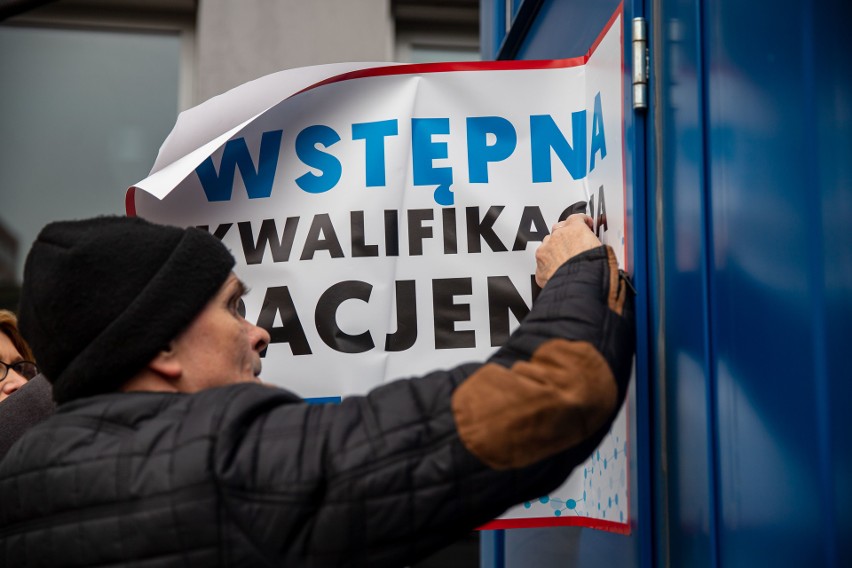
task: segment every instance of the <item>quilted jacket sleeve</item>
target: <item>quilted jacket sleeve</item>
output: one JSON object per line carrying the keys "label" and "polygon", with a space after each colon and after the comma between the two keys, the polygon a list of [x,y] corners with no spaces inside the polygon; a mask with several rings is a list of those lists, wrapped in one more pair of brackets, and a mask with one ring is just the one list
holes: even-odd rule
{"label": "quilted jacket sleeve", "polygon": [[258,395],[258,388],[241,391],[231,406],[242,414],[231,422],[242,426],[221,434],[216,460],[227,509],[239,531],[274,564],[306,566],[400,566],[411,563],[500,514],[511,505],[552,491],[587,457],[605,433],[625,396],[633,352],[632,304],[610,249],[601,247],[575,257],[557,271],[515,333],[486,364],[468,364],[419,378],[388,383],[363,396],[346,399],[341,404],[316,406],[288,403],[291,399]]}

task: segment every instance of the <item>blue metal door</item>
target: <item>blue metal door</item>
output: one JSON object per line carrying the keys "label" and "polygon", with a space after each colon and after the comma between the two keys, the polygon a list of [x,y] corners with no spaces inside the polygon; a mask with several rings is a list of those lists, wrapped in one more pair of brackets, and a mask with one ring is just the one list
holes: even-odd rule
{"label": "blue metal door", "polygon": [[[628,455],[632,456],[628,473],[631,534],[623,535],[576,527],[556,527],[540,529],[518,529],[482,533],[482,566],[490,568],[516,568],[570,566],[626,567],[650,565],[650,461],[652,454],[649,448],[650,428],[648,397],[648,333],[640,333],[635,390],[629,398]],[[620,0],[604,0],[585,2],[572,0],[524,1],[508,0],[504,2],[484,0],[482,4],[482,36],[485,56],[503,59],[560,59],[585,55],[620,5]],[[625,148],[627,226],[632,237],[628,242],[628,258],[640,296],[647,294],[646,278],[645,199],[644,114],[633,115],[631,100],[624,100]],[[638,304],[640,326],[648,327],[647,301]],[[634,6],[624,4],[621,21],[628,22],[634,17]],[[624,38],[624,60],[630,62],[629,23]],[[630,92],[630,67],[624,68],[625,92]]]}

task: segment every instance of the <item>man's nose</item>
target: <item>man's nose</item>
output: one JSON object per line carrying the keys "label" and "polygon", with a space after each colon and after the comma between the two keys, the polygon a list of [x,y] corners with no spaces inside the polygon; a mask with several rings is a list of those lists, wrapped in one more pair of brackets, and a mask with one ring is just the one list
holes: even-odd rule
{"label": "man's nose", "polygon": [[263,328],[250,323],[246,322],[249,327],[249,337],[253,350],[259,353],[267,347],[271,340],[269,332]]}

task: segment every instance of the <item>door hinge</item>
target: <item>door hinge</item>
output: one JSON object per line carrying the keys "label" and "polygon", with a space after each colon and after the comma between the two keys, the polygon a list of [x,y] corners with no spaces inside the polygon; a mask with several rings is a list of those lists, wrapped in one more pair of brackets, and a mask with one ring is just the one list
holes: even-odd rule
{"label": "door hinge", "polygon": [[633,106],[634,110],[648,109],[648,91],[649,57],[647,34],[647,24],[645,18],[638,17],[632,20],[632,78]]}

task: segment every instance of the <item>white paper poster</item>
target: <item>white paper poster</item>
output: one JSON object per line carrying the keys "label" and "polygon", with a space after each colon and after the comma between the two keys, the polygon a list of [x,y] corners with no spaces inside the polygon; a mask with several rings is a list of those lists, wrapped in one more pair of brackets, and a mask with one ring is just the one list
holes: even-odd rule
{"label": "white paper poster", "polygon": [[[571,212],[585,210],[594,218],[601,241],[614,247],[622,267],[626,267],[621,14],[619,9],[588,56],[567,60],[403,65],[371,63],[338,64],[284,71],[246,84],[182,114],[160,152],[151,175],[127,192],[127,213],[167,224],[205,227],[229,246],[237,261],[236,272],[252,289],[245,299],[245,318],[270,330],[272,341],[265,355],[263,379],[313,399],[332,399],[363,393],[385,381],[487,358],[527,313],[536,293],[534,251],[554,223]],[[575,524],[625,532],[627,525],[627,422],[623,412],[596,453],[555,493],[513,509],[489,528]]]}

